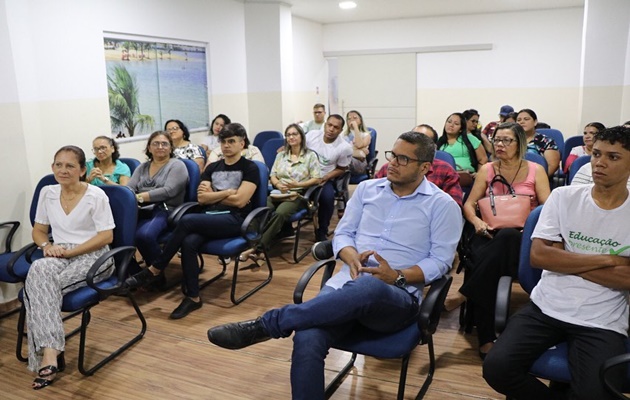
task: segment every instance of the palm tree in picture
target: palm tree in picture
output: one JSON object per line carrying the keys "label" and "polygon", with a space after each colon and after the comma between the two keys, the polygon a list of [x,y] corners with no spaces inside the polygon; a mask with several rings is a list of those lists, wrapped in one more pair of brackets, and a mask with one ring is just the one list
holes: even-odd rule
{"label": "palm tree in picture", "polygon": [[117,65],[107,77],[110,114],[111,125],[113,130],[126,129],[130,137],[134,136],[136,129],[142,130],[146,128],[152,129],[154,125],[154,118],[150,115],[140,114],[138,97],[139,89],[136,82],[135,77],[131,75],[125,67],[121,65]]}

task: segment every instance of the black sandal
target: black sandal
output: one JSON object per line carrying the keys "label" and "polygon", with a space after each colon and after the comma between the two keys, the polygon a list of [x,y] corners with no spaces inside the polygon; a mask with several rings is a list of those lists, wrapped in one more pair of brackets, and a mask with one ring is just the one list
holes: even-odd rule
{"label": "black sandal", "polygon": [[[42,367],[38,371],[38,377],[34,379],[32,388],[35,390],[39,390],[44,388],[53,384],[54,380],[56,379],[56,374],[65,371],[65,358],[63,352],[58,355],[57,360],[58,366],[50,365]],[[55,375],[52,379],[44,379],[51,376]],[[49,371],[45,374],[44,371]]]}

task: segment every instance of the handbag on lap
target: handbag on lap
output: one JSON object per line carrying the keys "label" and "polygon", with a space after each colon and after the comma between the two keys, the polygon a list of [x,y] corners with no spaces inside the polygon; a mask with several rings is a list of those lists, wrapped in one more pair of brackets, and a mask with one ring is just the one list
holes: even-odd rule
{"label": "handbag on lap", "polygon": [[[489,184],[489,196],[479,200],[477,204],[482,220],[487,223],[492,230],[504,228],[523,228],[526,220],[531,210],[531,199],[529,195],[520,195],[516,194],[513,188],[502,175],[496,175]],[[494,195],[493,184],[500,183],[508,188],[508,194],[498,195]]]}

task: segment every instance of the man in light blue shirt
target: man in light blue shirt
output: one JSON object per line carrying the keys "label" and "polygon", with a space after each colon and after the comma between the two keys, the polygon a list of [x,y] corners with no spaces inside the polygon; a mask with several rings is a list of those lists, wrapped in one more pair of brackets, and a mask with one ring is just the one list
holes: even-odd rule
{"label": "man in light blue shirt", "polygon": [[435,151],[435,144],[428,136],[409,131],[400,136],[386,157],[390,162],[387,178],[364,181],[358,187],[348,203],[344,217],[338,224],[333,241],[334,252],[344,263],[340,272],[333,276],[315,298],[301,304],[289,305],[268,311],[258,319],[219,326],[208,330],[209,341],[219,346],[232,349],[242,348],[271,338],[287,337],[295,332],[291,372],[292,395],[294,399],[324,399],[324,360],[331,345],[346,335],[358,324],[380,332],[395,332],[405,328],[417,320],[423,287],[447,273],[450,268],[462,227],[461,209],[452,198],[426,179]]}

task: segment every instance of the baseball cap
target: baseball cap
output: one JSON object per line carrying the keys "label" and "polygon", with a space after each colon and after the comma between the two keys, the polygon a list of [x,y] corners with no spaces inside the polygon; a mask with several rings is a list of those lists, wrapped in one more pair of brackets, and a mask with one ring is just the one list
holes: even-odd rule
{"label": "baseball cap", "polygon": [[512,106],[508,105],[505,105],[500,108],[500,110],[499,115],[503,116],[507,116],[510,113],[514,112],[514,108]]}

